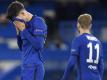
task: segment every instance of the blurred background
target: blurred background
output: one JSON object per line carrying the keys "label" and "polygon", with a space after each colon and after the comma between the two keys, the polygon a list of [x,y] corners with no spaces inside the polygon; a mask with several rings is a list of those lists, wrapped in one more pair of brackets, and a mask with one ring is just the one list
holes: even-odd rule
{"label": "blurred background", "polygon": [[[18,0],[22,2],[23,2],[27,10],[33,14],[43,17],[44,17],[48,26],[48,35],[46,43],[46,47],[43,52],[43,56],[45,61],[45,67],[46,71],[45,80],[60,80],[66,67],[67,63],[70,53],[70,46],[71,42],[75,35],[77,35],[76,26],[77,17],[81,14],[84,13],[90,13],[93,17],[93,22],[92,33],[102,41],[104,53],[105,71],[103,80],[107,80],[107,6],[106,2],[107,0]],[[17,45],[16,32],[14,27],[13,24],[5,19],[6,14],[6,10],[8,6],[13,0],[0,0],[0,80],[20,80],[20,74],[21,70],[20,67],[21,61],[20,63],[21,57],[21,55],[19,49]],[[71,75],[72,80],[75,80],[75,72],[74,70],[73,75]]]}

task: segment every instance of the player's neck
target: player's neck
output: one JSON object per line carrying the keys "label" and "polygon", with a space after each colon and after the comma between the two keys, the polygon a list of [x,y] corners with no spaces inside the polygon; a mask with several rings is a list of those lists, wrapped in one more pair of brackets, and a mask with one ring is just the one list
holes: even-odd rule
{"label": "player's neck", "polygon": [[81,35],[85,33],[90,34],[92,33],[88,30],[83,30],[81,31],[80,32]]}

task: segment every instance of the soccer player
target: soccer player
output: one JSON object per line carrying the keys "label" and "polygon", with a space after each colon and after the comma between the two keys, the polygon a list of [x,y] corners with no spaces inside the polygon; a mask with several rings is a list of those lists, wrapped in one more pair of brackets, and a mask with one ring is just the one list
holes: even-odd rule
{"label": "soccer player", "polygon": [[32,14],[25,9],[23,4],[17,1],[13,2],[9,5],[7,12],[7,18],[12,21],[15,25],[17,32],[17,39],[18,45],[20,49],[21,53],[22,52],[21,56],[22,54],[22,75],[21,80],[43,80],[44,78],[44,69],[43,62],[41,56],[41,52],[44,46],[45,41],[47,33],[47,26],[43,18],[36,16]]}
{"label": "soccer player", "polygon": [[76,66],[77,74],[77,80],[102,80],[103,76],[104,67],[103,58],[103,53],[101,43],[96,37],[91,34],[90,30],[92,26],[92,18],[90,14],[83,14],[78,17],[77,27],[80,35],[73,40],[72,42],[71,49],[71,53],[70,57],[69,62],[63,76],[62,80],[69,80],[68,78],[73,69],[76,63],[77,67]]}

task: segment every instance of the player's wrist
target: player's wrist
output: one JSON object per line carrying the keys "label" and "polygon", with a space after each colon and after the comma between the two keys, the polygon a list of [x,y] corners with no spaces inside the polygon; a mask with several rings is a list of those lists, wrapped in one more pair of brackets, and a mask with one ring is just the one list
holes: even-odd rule
{"label": "player's wrist", "polygon": [[22,32],[23,32],[23,33],[27,31],[27,29],[25,28],[19,31]]}
{"label": "player's wrist", "polygon": [[22,29],[19,31],[24,31],[25,29],[26,28]]}
{"label": "player's wrist", "polygon": [[22,27],[18,29],[20,30],[18,31],[22,31],[27,28],[23,27]]}

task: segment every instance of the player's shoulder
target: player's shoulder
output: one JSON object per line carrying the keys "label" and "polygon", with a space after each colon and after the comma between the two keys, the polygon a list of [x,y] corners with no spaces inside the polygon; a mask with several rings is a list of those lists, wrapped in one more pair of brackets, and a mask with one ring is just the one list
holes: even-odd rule
{"label": "player's shoulder", "polygon": [[40,17],[35,15],[34,18],[34,22],[33,22],[35,26],[36,24],[36,27],[47,29],[47,26],[45,21],[43,17]]}
{"label": "player's shoulder", "polygon": [[80,46],[82,42],[80,41],[82,41],[81,36],[76,36],[72,41],[71,46]]}
{"label": "player's shoulder", "polygon": [[83,39],[84,35],[78,35],[73,39],[75,40],[79,40]]}
{"label": "player's shoulder", "polygon": [[97,40],[97,38],[93,36],[92,35],[87,33],[83,33],[83,34],[76,36],[74,40],[78,41],[79,42],[87,42],[87,40]]}
{"label": "player's shoulder", "polygon": [[97,41],[95,42],[101,43],[99,39],[93,35],[91,34],[86,34],[88,33],[81,35],[84,39],[92,41]]}
{"label": "player's shoulder", "polygon": [[45,19],[42,17],[35,15],[34,16],[36,21],[41,22],[45,22]]}
{"label": "player's shoulder", "polygon": [[80,42],[82,40],[82,36],[80,35],[76,36],[73,40],[73,42]]}

